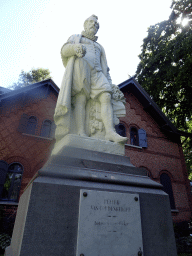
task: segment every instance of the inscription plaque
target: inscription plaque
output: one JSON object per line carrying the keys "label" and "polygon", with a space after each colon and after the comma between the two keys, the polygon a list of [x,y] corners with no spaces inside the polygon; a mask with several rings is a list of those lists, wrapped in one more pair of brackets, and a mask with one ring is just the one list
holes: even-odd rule
{"label": "inscription plaque", "polygon": [[139,195],[137,194],[124,193],[100,191],[93,190],[81,189],[80,192],[79,217],[78,226],[77,249],[76,256],[84,255],[85,256],[137,256],[139,251],[143,255],[143,248],[141,222],[140,209]]}

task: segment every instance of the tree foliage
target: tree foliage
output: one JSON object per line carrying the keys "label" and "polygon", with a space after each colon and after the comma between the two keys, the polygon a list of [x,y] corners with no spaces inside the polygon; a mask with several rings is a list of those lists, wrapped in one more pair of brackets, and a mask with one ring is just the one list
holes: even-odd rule
{"label": "tree foliage", "polygon": [[29,85],[34,83],[39,82],[46,79],[51,78],[49,69],[38,68],[36,69],[32,68],[29,72],[24,72],[26,71],[22,70],[19,76],[18,82],[13,84],[10,88],[17,89],[28,86]]}
{"label": "tree foliage", "polygon": [[[192,0],[177,0],[172,1],[171,12],[169,19],[161,22],[149,27],[147,37],[143,40],[142,51],[139,56],[140,60],[136,73],[136,77],[138,81],[146,90],[154,100],[162,109],[165,113],[176,126],[177,128],[188,132],[192,132],[192,50]],[[192,140],[189,138],[183,138],[184,147],[184,151],[188,168],[191,169],[192,165],[192,158],[191,154],[192,146]],[[188,22],[184,27],[184,21],[188,21]]]}

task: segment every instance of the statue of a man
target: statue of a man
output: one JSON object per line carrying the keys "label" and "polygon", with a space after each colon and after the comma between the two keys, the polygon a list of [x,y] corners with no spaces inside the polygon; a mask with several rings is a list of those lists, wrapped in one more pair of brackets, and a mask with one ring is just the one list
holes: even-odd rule
{"label": "statue of a man", "polygon": [[57,126],[56,131],[56,139],[59,140],[67,134],[71,132],[72,121],[71,118],[71,114],[73,111],[73,119],[76,121],[72,123],[76,128],[76,133],[80,136],[88,136],[85,129],[86,117],[86,105],[89,99],[100,101],[100,114],[105,130],[105,140],[122,143],[123,143],[128,139],[117,134],[114,128],[114,113],[111,101],[112,99],[113,87],[105,54],[104,48],[96,42],[97,38],[95,35],[99,29],[99,25],[97,16],[93,15],[84,21],[84,30],[81,35],[72,35],[64,45],[61,50],[61,55],[63,63],[66,68],[61,87],[57,103],[54,119]]}

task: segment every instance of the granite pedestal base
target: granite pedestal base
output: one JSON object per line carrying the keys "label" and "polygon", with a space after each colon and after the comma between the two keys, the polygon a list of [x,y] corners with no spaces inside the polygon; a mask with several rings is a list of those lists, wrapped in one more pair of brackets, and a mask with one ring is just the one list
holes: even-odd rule
{"label": "granite pedestal base", "polygon": [[[78,255],[91,256],[134,256],[138,255],[153,256],[177,256],[172,221],[171,212],[168,195],[163,192],[161,185],[151,180],[143,169],[134,167],[126,157],[72,148],[65,148],[57,155],[52,157],[27,188],[20,200],[13,234],[11,246],[6,249],[6,256],[74,256]],[[85,208],[96,209],[96,203],[103,197],[107,203],[117,204],[119,208],[113,208],[124,213],[122,221],[107,221],[99,220],[99,212],[94,216],[89,214]],[[132,246],[126,247],[126,242],[118,247],[122,239],[117,240],[121,234],[127,235]],[[134,230],[133,214],[130,220],[126,213],[132,212],[132,208],[139,217],[138,224],[135,223],[136,233]],[[97,238],[91,227],[86,228],[85,226],[91,223],[92,219],[99,229],[97,229]],[[94,201],[83,202],[84,198],[88,197],[90,193]],[[118,238],[110,245],[110,236]],[[79,252],[82,242],[86,252]],[[113,232],[118,232],[107,236],[106,234],[107,230]],[[82,232],[84,232],[84,237],[90,241],[86,243],[82,236]],[[115,229],[108,229],[112,222]],[[134,200],[138,208],[132,207]],[[105,229],[100,229],[101,225],[107,225]],[[99,205],[101,210],[109,209]],[[134,237],[130,235],[129,229],[134,233]],[[119,205],[122,197],[124,205]],[[117,214],[117,216],[113,215],[106,217],[116,217],[121,216]],[[102,241],[103,247],[98,243],[98,241]],[[107,199],[110,192],[111,198]],[[114,248],[113,254],[111,254],[112,248]],[[102,240],[98,240],[99,235]],[[134,251],[130,250],[134,247]]]}

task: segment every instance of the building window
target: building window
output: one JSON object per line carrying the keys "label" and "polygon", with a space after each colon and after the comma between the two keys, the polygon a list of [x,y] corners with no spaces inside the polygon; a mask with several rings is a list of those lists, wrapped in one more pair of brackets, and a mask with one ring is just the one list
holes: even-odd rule
{"label": "building window", "polygon": [[9,166],[5,161],[1,160],[0,161],[0,198],[1,200],[4,184],[5,182],[8,169],[8,165]]}
{"label": "building window", "polygon": [[28,116],[27,114],[23,114],[20,120],[18,129],[17,130],[22,133],[33,134],[34,136],[36,132],[37,122],[37,118],[34,116]]}
{"label": "building window", "polygon": [[139,146],[138,133],[138,131],[136,127],[131,127],[130,132],[130,144],[132,145]]}
{"label": "building window", "polygon": [[147,148],[147,138],[146,131],[143,129],[139,129],[139,130],[135,127],[131,127],[130,130],[130,144],[133,145],[142,147]]}
{"label": "building window", "polygon": [[50,137],[51,133],[51,128],[52,122],[49,120],[45,120],[43,123],[41,131],[41,136],[44,137]]}
{"label": "building window", "polygon": [[7,172],[6,178],[4,184],[3,190],[1,196],[1,200],[12,201],[18,202],[16,201],[18,201],[20,189],[22,176],[23,172],[23,168],[21,164],[17,163],[13,163],[9,165]]}
{"label": "building window", "polygon": [[115,126],[116,132],[121,136],[126,137],[126,130],[125,126],[121,123],[119,123],[119,124]]}
{"label": "building window", "polygon": [[175,203],[173,193],[171,181],[170,176],[169,178],[168,174],[165,173],[161,174],[160,178],[160,182],[163,186],[164,193],[165,191],[169,196],[171,209],[175,209]]}
{"label": "building window", "polygon": [[[17,130],[21,133],[34,135],[38,135],[36,134],[37,126],[37,118],[34,116],[28,116],[27,114],[23,114],[21,117],[20,122],[19,120],[19,125]],[[42,125],[41,134],[40,136],[47,138],[54,138],[55,136],[55,131],[56,127],[54,121],[51,121],[47,119],[47,120],[44,121]]]}
{"label": "building window", "polygon": [[34,135],[36,130],[37,122],[37,120],[35,116],[31,116],[31,118],[30,116],[27,123],[27,127],[26,132],[28,134],[33,134]]}

